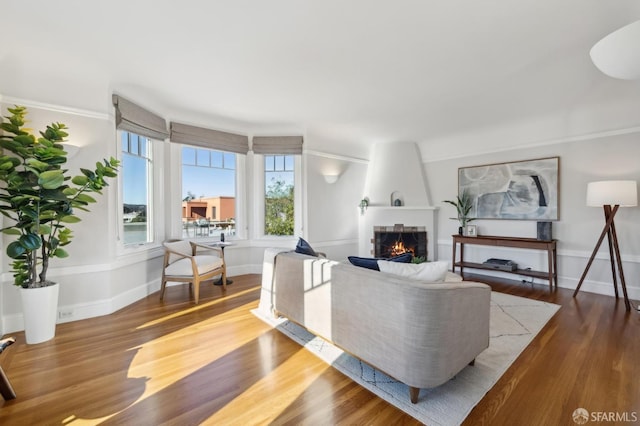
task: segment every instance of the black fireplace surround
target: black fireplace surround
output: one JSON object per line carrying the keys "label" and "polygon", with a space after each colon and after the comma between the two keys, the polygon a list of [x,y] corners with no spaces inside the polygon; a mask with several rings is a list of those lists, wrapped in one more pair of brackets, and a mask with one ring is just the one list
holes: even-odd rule
{"label": "black fireplace surround", "polygon": [[401,224],[391,226],[374,226],[374,238],[372,242],[374,243],[374,256],[377,258],[387,258],[396,256],[407,252],[411,253],[416,257],[422,257],[427,258],[427,233],[425,227],[411,226],[405,226]]}

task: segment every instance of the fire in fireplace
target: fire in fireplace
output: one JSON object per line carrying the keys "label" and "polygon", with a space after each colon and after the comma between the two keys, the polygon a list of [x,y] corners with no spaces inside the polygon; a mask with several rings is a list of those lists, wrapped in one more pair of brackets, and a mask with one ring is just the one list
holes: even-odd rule
{"label": "fire in fireplace", "polygon": [[396,225],[392,226],[374,226],[374,238],[372,242],[374,243],[374,256],[380,258],[385,258],[392,257],[409,252],[418,257],[427,257],[427,233],[425,227]]}

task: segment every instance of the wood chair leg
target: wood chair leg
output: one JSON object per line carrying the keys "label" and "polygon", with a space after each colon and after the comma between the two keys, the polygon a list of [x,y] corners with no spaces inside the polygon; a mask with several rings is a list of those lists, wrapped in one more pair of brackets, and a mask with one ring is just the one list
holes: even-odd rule
{"label": "wood chair leg", "polygon": [[4,372],[0,366],[0,393],[5,400],[16,399],[16,394],[9,381],[9,380]]}
{"label": "wood chair leg", "polygon": [[414,404],[418,402],[418,398],[420,390],[419,388],[413,387],[409,387],[410,401]]}
{"label": "wood chair leg", "polygon": [[193,283],[194,292],[195,304],[198,304],[199,300],[200,281],[198,280],[200,279],[196,278]]}
{"label": "wood chair leg", "polygon": [[161,300],[163,300],[164,295],[166,287],[166,280],[163,276],[161,284],[160,299]]}

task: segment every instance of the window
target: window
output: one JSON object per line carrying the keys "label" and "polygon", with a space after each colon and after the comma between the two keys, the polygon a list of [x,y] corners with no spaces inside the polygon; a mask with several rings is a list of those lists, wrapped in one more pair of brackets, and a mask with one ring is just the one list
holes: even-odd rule
{"label": "window", "polygon": [[216,236],[223,234],[227,236],[235,235],[236,229],[236,179],[237,161],[236,154],[232,153],[202,148],[183,146],[181,150],[182,156],[182,206],[183,238],[190,238]]}
{"label": "window", "polygon": [[295,157],[292,155],[264,155],[265,187],[265,216],[264,231],[265,235],[289,236],[294,235],[294,226],[295,222],[294,207],[295,203],[294,184],[295,178],[294,171]]}
{"label": "window", "polygon": [[123,241],[125,245],[140,244],[151,242],[153,233],[151,227],[151,221],[148,213],[152,211],[151,200],[152,189],[151,182],[152,161],[151,156],[151,144],[149,139],[130,132],[121,131],[122,153],[122,168],[121,172],[123,191]]}

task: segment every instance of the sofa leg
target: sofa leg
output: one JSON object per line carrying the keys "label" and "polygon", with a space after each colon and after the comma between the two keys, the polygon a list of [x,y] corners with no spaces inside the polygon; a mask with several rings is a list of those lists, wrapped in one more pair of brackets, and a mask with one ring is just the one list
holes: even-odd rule
{"label": "sofa leg", "polygon": [[474,366],[475,364],[475,357],[469,364],[470,366]]}
{"label": "sofa leg", "polygon": [[418,398],[420,390],[419,388],[413,387],[409,387],[410,401],[414,404],[418,402]]}

